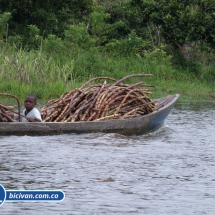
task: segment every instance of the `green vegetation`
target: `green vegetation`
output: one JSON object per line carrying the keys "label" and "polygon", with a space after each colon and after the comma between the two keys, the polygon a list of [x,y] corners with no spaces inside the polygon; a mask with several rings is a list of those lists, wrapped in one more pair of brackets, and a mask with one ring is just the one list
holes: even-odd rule
{"label": "green vegetation", "polygon": [[[154,98],[176,93],[181,94],[181,99],[209,99],[214,97],[215,73],[214,53],[215,33],[215,6],[212,0],[192,1],[161,1],[142,1],[134,0],[122,2],[118,0],[109,1],[89,0],[79,1],[75,0],[59,1],[28,1],[10,1],[10,5],[4,0],[0,2],[0,58],[0,92],[9,93],[16,95],[22,98],[29,93],[34,93],[40,98],[48,99],[56,97],[67,91],[80,86],[91,77],[106,76],[118,79],[134,73],[149,73],[154,75],[141,80],[156,87],[151,89]],[[134,78],[128,81],[140,81]]]}

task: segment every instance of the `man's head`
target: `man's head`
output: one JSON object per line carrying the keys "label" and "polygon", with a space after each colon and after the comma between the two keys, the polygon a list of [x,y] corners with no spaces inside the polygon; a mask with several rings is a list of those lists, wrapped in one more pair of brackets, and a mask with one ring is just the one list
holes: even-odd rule
{"label": "man's head", "polygon": [[36,104],[37,99],[35,95],[31,94],[30,94],[28,95],[27,95],[25,100],[24,103],[25,107],[28,112],[32,110],[35,106],[37,103]]}

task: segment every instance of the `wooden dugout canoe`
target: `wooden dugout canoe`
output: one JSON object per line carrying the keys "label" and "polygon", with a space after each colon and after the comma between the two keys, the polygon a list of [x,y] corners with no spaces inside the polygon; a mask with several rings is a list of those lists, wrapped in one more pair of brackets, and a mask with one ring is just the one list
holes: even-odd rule
{"label": "wooden dugout canoe", "polygon": [[0,135],[48,135],[52,134],[75,133],[91,133],[95,132],[114,133],[118,133],[127,135],[138,134],[142,134],[147,133],[156,129],[160,127],[164,122],[178,98],[179,98],[179,93],[174,95],[170,95],[166,97],[155,100],[159,108],[151,113],[139,117],[124,119],[118,119],[99,121],[93,121],[71,122],[30,122],[26,123],[18,122],[4,122],[0,123]]}

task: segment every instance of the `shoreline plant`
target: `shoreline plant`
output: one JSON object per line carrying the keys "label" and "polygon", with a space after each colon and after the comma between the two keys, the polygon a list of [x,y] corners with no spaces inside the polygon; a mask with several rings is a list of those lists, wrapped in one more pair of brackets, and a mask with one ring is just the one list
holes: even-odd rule
{"label": "shoreline plant", "polygon": [[118,79],[128,75],[140,73],[149,73],[153,74],[149,81],[156,86],[154,97],[173,93],[181,94],[180,99],[209,99],[214,97],[215,71],[214,27],[215,19],[215,8],[213,0],[208,0],[198,2],[158,1],[143,1],[127,0],[122,2],[118,0],[109,1],[91,0],[78,1],[74,0],[60,1],[55,4],[45,0],[41,2],[33,1],[28,4],[24,0],[18,1],[12,0],[9,6],[4,0],[0,4],[0,92],[14,94],[22,98],[30,92],[35,93],[40,98],[46,99],[55,98],[65,92],[80,86],[89,79],[95,77],[106,76]]}

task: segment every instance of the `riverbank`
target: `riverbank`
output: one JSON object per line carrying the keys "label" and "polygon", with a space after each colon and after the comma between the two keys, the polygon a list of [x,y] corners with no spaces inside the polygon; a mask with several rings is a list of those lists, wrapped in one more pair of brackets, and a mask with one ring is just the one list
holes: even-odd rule
{"label": "riverbank", "polygon": [[[156,87],[149,88],[152,93],[151,98],[157,98],[166,96],[172,94],[180,94],[180,100],[215,100],[215,92],[213,92],[211,86],[206,84],[198,83],[197,81],[189,82],[174,80],[170,80],[172,81],[161,79],[157,81],[155,76],[154,78],[147,78],[147,81],[143,80],[143,81]],[[81,87],[85,82],[81,82],[73,84],[69,84],[66,86],[61,82],[50,83],[43,87],[41,86],[30,86],[26,84],[22,83],[16,83],[15,81],[11,81],[10,83],[4,84],[0,86],[0,93],[7,93],[12,94],[16,96],[22,100],[27,94],[32,93],[37,94],[38,98],[46,100],[58,97],[65,92],[69,91],[75,88]]]}
{"label": "riverbank", "polygon": [[71,51],[48,52],[42,49],[27,51],[10,47],[2,46],[0,53],[0,79],[1,83],[0,88],[0,93],[9,93],[15,95],[22,100],[27,94],[32,93],[36,94],[38,98],[47,100],[58,97],[63,93],[82,86],[88,80],[94,77],[100,77],[102,76],[114,78],[118,80],[128,75],[141,73],[152,74],[152,77],[135,78],[129,79],[129,83],[142,81],[155,87],[150,89],[153,93],[151,98],[156,98],[177,93],[181,95],[179,100],[207,100],[214,99],[215,93],[211,84],[204,79],[204,71],[198,76],[188,71],[184,71],[176,70],[171,64],[169,56],[164,56],[161,51],[160,56],[157,52],[155,56],[149,55],[144,58],[137,55],[120,56],[115,53],[104,52],[95,48],[84,50],[76,47]]}

